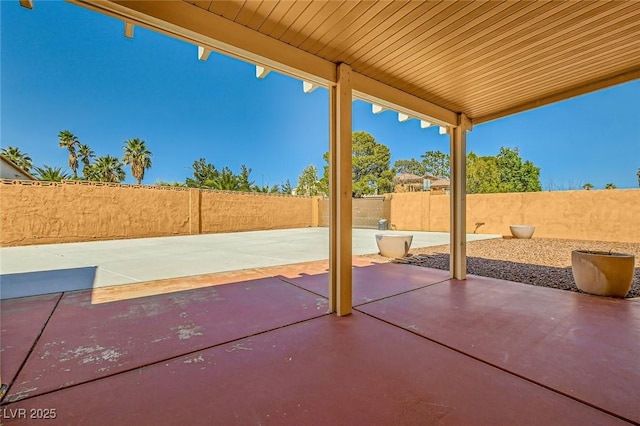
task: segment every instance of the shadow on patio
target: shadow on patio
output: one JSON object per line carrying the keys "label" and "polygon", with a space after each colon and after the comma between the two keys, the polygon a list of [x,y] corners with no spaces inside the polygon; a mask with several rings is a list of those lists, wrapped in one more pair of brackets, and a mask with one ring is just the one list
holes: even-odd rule
{"label": "shadow on patio", "polygon": [[104,289],[51,294],[2,301],[2,378],[12,384],[2,404],[3,425],[28,421],[33,409],[56,409],[53,424],[587,424],[640,423],[640,358],[640,304],[473,276],[465,281],[449,280],[447,271],[354,259],[354,314],[345,318],[327,314],[327,262],[320,262],[193,277]]}

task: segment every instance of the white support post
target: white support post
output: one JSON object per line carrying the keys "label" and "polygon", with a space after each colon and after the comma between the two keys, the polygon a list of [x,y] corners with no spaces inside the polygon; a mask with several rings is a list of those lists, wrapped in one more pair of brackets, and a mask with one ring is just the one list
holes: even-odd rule
{"label": "white support post", "polygon": [[211,50],[201,46],[198,46],[198,59],[201,61],[207,61],[211,52],[213,52]]}
{"label": "white support post", "polygon": [[257,65],[256,68],[256,77],[260,79],[264,79],[271,71],[270,69]]}
{"label": "white support post", "polygon": [[330,90],[331,115],[330,115],[332,135],[330,145],[330,185],[331,189],[330,200],[330,294],[334,299],[330,298],[330,307],[334,308],[339,317],[352,313],[352,70],[347,64],[339,64],[337,70],[337,86]]}
{"label": "white support post", "polygon": [[303,91],[308,94],[311,93],[316,90],[319,86],[313,83],[305,81],[303,81]]}
{"label": "white support post", "polygon": [[420,120],[420,125],[422,129],[427,128],[431,126],[433,124],[429,122],[424,120]]}
{"label": "white support post", "polygon": [[450,277],[461,280],[466,279],[466,175],[466,132],[472,127],[470,122],[463,114],[459,114],[459,126],[449,128],[450,140],[451,168],[450,220]]}
{"label": "white support post", "polygon": [[442,135],[449,133],[449,131],[447,127],[441,126],[439,128],[439,134]]}
{"label": "white support post", "polygon": [[124,24],[124,34],[126,38],[133,39],[134,35],[134,24],[130,22],[125,21]]}
{"label": "white support post", "polygon": [[22,7],[29,9],[33,9],[33,1],[31,0],[20,0],[19,2]]}

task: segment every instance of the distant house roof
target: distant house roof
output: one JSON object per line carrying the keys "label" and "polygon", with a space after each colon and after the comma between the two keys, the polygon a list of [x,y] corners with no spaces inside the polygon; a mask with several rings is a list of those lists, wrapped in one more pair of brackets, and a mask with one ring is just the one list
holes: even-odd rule
{"label": "distant house roof", "polygon": [[450,186],[450,180],[443,178],[437,178],[439,179],[432,180],[431,183],[431,188],[449,188]]}
{"label": "distant house roof", "polygon": [[401,173],[403,174],[399,174],[394,177],[394,183],[398,184],[415,183],[422,183],[423,181],[423,177],[421,176],[416,175],[407,173]]}
{"label": "distant house roof", "polygon": [[0,154],[0,178],[4,179],[25,180],[37,180],[34,176],[17,165],[4,155]]}

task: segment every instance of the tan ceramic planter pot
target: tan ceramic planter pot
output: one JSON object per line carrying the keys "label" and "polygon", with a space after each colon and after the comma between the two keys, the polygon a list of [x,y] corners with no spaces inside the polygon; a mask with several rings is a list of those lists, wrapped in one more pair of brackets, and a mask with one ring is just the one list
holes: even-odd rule
{"label": "tan ceramic planter pot", "polygon": [[587,293],[603,296],[620,297],[625,297],[631,287],[634,273],[635,259],[633,255],[627,254],[605,252],[573,250],[572,253],[572,269],[574,280],[578,288]]}

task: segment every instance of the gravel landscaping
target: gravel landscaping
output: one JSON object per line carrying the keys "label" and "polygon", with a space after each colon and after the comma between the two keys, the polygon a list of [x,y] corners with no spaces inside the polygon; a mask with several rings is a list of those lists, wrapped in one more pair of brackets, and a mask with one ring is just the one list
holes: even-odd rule
{"label": "gravel landscaping", "polygon": [[[571,251],[575,249],[609,251],[634,254],[636,267],[632,286],[626,298],[640,297],[640,243],[626,243],[535,238],[529,240],[521,239],[504,238],[469,242],[467,244],[467,253],[468,259],[467,270],[470,274],[577,292],[579,291],[574,282],[571,269]],[[411,249],[408,257],[395,261],[426,267],[449,270],[449,245]]]}

